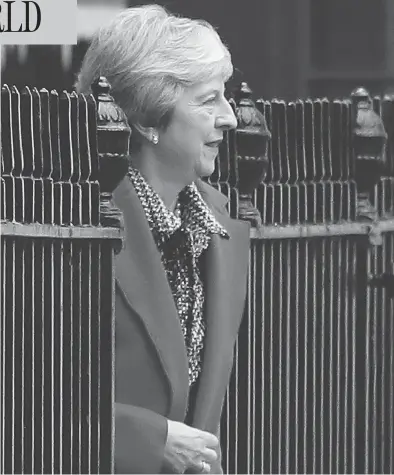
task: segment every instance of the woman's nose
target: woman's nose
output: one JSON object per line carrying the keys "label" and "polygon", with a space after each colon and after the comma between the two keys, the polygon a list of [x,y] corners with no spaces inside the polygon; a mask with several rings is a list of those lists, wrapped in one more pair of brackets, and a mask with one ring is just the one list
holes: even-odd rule
{"label": "woman's nose", "polygon": [[223,105],[220,112],[217,117],[216,122],[216,126],[217,128],[226,129],[235,129],[237,126],[237,120],[234,114],[233,110],[231,106],[227,100],[223,100]]}

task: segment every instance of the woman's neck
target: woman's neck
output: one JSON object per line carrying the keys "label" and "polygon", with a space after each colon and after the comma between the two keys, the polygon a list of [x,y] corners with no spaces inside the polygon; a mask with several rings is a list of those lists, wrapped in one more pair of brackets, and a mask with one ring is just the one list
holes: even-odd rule
{"label": "woman's neck", "polygon": [[176,182],[173,176],[172,177],[168,170],[163,169],[156,160],[147,157],[137,153],[132,155],[132,164],[141,174],[147,182],[161,198],[168,209],[174,211],[176,206],[179,193],[187,184]]}

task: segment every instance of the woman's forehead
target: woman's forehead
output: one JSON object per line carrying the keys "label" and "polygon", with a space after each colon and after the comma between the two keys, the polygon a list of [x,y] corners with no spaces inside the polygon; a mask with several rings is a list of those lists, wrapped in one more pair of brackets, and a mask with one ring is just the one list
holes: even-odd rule
{"label": "woman's forehead", "polygon": [[186,88],[186,91],[197,99],[202,98],[206,95],[213,93],[223,93],[225,88],[225,84],[223,76],[220,74],[201,82],[195,84]]}

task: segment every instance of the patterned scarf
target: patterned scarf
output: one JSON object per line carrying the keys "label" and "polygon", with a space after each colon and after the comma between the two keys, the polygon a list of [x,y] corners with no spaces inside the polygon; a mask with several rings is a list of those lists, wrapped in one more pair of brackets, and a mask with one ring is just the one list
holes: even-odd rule
{"label": "patterned scarf", "polygon": [[217,234],[229,239],[228,233],[217,221],[203,199],[194,183],[186,187],[180,192],[175,212],[170,211],[159,196],[136,169],[130,167],[128,175],[142,204],[150,229],[160,253],[178,312],[187,351],[189,367],[189,385],[191,386],[197,379],[201,370],[201,358],[205,334],[205,322],[203,317],[204,295],[204,290],[200,274],[199,259],[204,250],[208,247],[212,234]]}

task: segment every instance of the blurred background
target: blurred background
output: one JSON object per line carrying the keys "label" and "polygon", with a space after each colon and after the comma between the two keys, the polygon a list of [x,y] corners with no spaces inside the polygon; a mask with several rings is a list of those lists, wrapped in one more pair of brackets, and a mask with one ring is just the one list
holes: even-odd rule
{"label": "blurred background", "polygon": [[[394,0],[191,0],[158,0],[154,2],[167,7],[170,11],[191,17],[206,19],[214,25],[232,53],[234,65],[237,69],[235,79],[246,80],[254,92],[254,96],[270,99],[275,97],[286,100],[311,97],[347,97],[354,88],[363,85],[372,95],[394,93]],[[120,9],[152,2],[128,0],[78,0],[78,46],[3,46],[1,58],[2,64],[2,82],[20,87],[25,85],[55,89],[71,90],[82,58],[88,46],[92,32]]]}

